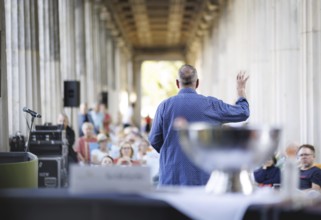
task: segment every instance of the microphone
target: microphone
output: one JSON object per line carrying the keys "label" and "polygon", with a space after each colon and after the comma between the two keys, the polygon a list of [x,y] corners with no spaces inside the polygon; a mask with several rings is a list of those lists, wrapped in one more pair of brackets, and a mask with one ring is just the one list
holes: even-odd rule
{"label": "microphone", "polygon": [[34,111],[29,109],[26,107],[25,108],[24,106],[23,111],[28,113],[32,115],[34,117],[41,118],[41,115],[38,113]]}

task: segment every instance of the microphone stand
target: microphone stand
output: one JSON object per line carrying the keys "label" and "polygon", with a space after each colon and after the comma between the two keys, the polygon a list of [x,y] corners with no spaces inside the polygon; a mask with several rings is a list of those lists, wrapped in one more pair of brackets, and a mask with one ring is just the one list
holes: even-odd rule
{"label": "microphone stand", "polygon": [[31,134],[34,121],[35,117],[36,116],[31,115],[32,119],[31,117],[31,126],[30,126],[28,138],[25,146],[25,152],[28,152],[29,150],[29,143]]}

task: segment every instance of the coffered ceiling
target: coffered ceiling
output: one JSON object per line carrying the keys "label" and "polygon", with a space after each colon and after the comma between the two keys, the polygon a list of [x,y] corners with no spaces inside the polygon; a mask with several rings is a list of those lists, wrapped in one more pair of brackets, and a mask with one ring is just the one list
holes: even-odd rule
{"label": "coffered ceiling", "polygon": [[196,39],[204,34],[212,24],[219,9],[221,1],[217,0],[103,0],[117,27],[116,35],[119,35],[130,48],[134,50],[178,50],[182,51],[186,49],[187,45],[191,45]]}

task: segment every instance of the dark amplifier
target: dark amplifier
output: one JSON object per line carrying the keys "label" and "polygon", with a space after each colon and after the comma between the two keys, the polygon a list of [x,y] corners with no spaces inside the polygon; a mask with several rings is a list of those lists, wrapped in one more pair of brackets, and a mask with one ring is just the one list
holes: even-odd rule
{"label": "dark amplifier", "polygon": [[68,154],[68,148],[66,144],[62,141],[30,141],[29,146],[29,151],[34,154],[38,156],[63,156]]}
{"label": "dark amplifier", "polygon": [[65,166],[66,162],[63,162],[64,158],[60,157],[38,157],[38,187],[43,188],[58,188],[66,186],[68,177],[67,176],[67,170]]}
{"label": "dark amplifier", "polygon": [[35,130],[30,133],[30,138],[29,140],[34,142],[39,141],[61,141],[65,139],[65,130]]}

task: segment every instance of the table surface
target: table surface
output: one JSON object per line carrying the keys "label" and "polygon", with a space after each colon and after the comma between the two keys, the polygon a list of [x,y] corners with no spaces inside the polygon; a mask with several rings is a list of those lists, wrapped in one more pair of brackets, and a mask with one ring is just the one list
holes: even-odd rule
{"label": "table surface", "polygon": [[160,200],[147,198],[141,196],[137,194],[111,193],[87,194],[72,194],[66,189],[50,189],[40,188],[38,189],[14,189],[0,190],[0,217],[7,217],[4,219],[19,220],[25,219],[32,220],[69,220],[73,219],[82,220],[123,219],[154,219],[158,220],[165,219],[191,219],[175,209],[165,202]]}
{"label": "table surface", "polygon": [[[163,193],[159,193],[160,197],[147,196],[137,193],[102,193],[74,194],[70,193],[68,189],[64,188],[56,189],[40,188],[38,189],[12,189],[0,190],[0,219],[7,219],[18,220],[27,219],[38,220],[42,219],[51,220],[69,220],[73,219],[82,220],[123,219],[162,219],[173,219],[177,220],[184,219],[193,219],[184,214],[173,203],[169,203],[166,199],[162,199]],[[242,219],[246,220],[251,219],[280,219],[280,220],[298,217],[294,219],[307,219],[312,220],[316,219],[321,220],[321,201],[305,207],[301,207],[294,209],[289,203],[283,202],[270,204],[251,204],[246,210]],[[215,198],[205,197],[191,199],[190,204],[198,203],[204,199],[206,203],[214,201],[212,208],[223,209],[217,205],[222,201],[222,207],[226,199],[237,198],[236,200],[240,199],[241,195],[227,195]],[[180,194],[171,193],[174,199]],[[214,219],[212,214],[204,219]],[[209,207],[203,207],[203,210],[211,207],[211,203]],[[195,208],[190,205],[190,209]]]}

